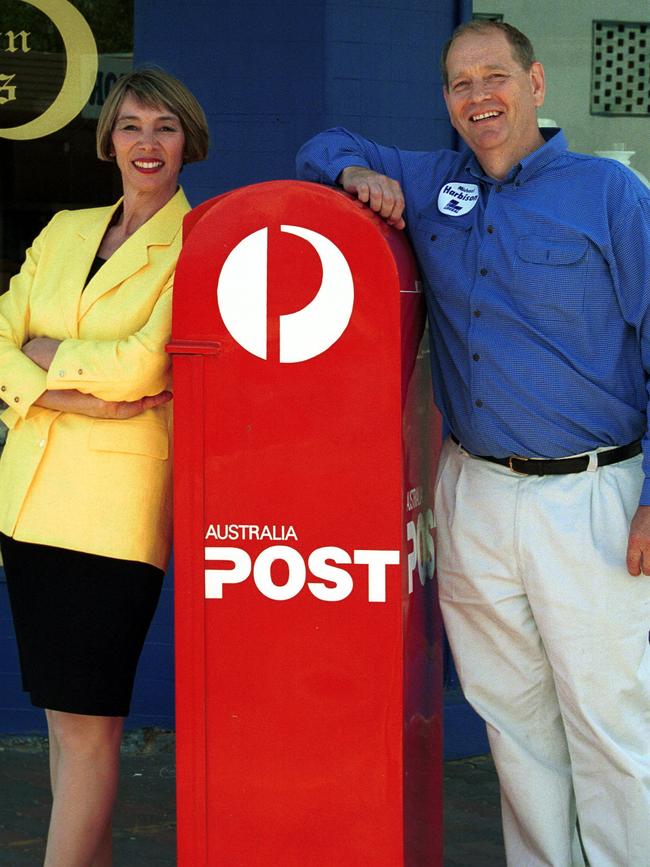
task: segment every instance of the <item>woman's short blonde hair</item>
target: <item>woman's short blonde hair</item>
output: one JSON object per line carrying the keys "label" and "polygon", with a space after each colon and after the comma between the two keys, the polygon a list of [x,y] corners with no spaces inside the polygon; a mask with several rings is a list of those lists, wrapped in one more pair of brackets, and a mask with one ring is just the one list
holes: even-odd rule
{"label": "woman's short blonde hair", "polygon": [[127,94],[131,94],[140,102],[149,108],[165,107],[170,110],[179,118],[185,137],[184,163],[203,160],[207,154],[209,142],[208,126],[204,112],[196,99],[186,86],[173,76],[156,67],[147,67],[131,71],[120,78],[112,87],[101,110],[96,131],[97,153],[100,160],[113,161],[111,137],[121,103]]}

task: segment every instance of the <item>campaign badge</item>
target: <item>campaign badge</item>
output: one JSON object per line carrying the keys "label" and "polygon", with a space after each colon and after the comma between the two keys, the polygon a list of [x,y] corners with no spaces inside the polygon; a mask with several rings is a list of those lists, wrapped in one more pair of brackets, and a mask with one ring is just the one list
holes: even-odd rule
{"label": "campaign badge", "polygon": [[479,187],[475,184],[468,184],[456,182],[452,182],[444,185],[441,189],[438,198],[438,208],[441,213],[453,216],[461,216],[472,210],[475,206],[479,197]]}

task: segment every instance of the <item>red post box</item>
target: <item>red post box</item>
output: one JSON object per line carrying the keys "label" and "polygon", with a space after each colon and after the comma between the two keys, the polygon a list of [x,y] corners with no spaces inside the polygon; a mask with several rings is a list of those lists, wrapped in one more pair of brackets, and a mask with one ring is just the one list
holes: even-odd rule
{"label": "red post box", "polygon": [[175,524],[178,864],[185,867],[433,867],[442,864],[441,628],[435,600],[431,479],[440,435],[432,404],[421,286],[407,239],[356,201],[333,189],[299,182],[269,182],[237,190],[205,203],[186,216],[184,248],[176,271],[172,344],[175,402]]}

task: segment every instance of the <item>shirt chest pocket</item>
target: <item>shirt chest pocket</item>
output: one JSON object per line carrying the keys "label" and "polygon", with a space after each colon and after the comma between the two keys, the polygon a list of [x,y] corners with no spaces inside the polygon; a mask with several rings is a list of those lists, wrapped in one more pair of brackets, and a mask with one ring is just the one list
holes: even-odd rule
{"label": "shirt chest pocket", "polygon": [[514,301],[523,316],[530,321],[545,322],[560,321],[575,318],[583,313],[589,254],[589,242],[584,236],[568,235],[543,236],[527,235],[518,239],[516,246],[513,287]]}
{"label": "shirt chest pocket", "polygon": [[464,222],[440,222],[421,216],[412,235],[412,240],[421,268],[437,297],[443,300],[447,297],[457,304],[462,285],[466,282],[465,273],[471,226]]}

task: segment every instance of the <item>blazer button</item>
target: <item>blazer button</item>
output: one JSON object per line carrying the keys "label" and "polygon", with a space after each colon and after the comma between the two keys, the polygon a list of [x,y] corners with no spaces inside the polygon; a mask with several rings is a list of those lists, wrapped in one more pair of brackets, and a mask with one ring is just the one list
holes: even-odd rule
{"label": "blazer button", "polygon": [[0,391],[5,392],[6,390],[6,386],[2,385],[0,388]]}
{"label": "blazer button", "polygon": [[65,375],[65,371],[60,369],[58,373],[59,377],[64,377]]}
{"label": "blazer button", "polygon": [[80,368],[79,370],[78,368],[78,375],[83,375],[84,370]]}
{"label": "blazer button", "polygon": [[18,403],[20,400],[21,399],[17,396],[15,397],[14,398],[14,402]]}

